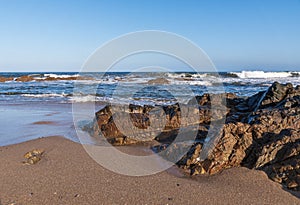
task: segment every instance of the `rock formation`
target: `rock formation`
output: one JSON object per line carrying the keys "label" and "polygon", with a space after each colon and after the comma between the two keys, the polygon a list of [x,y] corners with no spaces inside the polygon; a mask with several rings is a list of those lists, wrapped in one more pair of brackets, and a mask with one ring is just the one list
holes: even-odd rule
{"label": "rock formation", "polygon": [[[259,93],[246,99],[240,99],[239,107],[235,107],[229,113],[229,119],[232,115],[236,115],[235,121],[231,119],[224,125],[219,135],[219,140],[209,154],[207,158],[201,161],[196,159],[200,157],[202,151],[187,153],[183,159],[178,162],[178,165],[193,174],[215,174],[227,168],[239,166],[244,166],[253,169],[264,170],[270,178],[288,188],[300,191],[300,156],[299,158],[300,149],[300,90],[298,85],[295,89],[291,84],[282,85],[278,83],[274,83],[267,91]],[[191,150],[199,147],[199,143],[195,143]],[[233,106],[229,104],[228,107]]]}
{"label": "rock formation", "polygon": [[[114,145],[121,145],[156,140],[162,144],[152,148],[159,153],[169,147],[168,156],[176,153],[182,146],[191,146],[190,151],[176,164],[193,175],[200,174],[213,174],[218,173],[227,168],[241,166],[265,171],[270,178],[288,188],[300,191],[300,86],[294,87],[290,84],[280,84],[276,82],[269,89],[247,98],[241,98],[233,94],[216,94],[212,95],[206,94],[196,97],[196,103],[192,100],[186,105],[177,104],[165,106],[146,106],[131,105],[127,107],[108,105],[96,113],[95,122],[87,129],[95,136],[101,134],[105,137]],[[187,128],[185,132],[186,138],[177,143],[172,143],[181,128]],[[208,138],[213,134],[215,140],[209,148],[207,148]],[[197,131],[195,136],[191,136],[190,126]]]}

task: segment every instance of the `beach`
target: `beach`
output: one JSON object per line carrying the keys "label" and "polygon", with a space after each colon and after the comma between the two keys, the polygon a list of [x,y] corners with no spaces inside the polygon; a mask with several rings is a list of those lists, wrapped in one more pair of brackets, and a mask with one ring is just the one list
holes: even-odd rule
{"label": "beach", "polygon": [[128,204],[155,205],[222,204],[281,205],[300,204],[300,26],[300,1],[187,1],[75,1],[19,1],[0,1],[0,57],[0,205],[121,205]]}
{"label": "beach", "polygon": [[[110,73],[107,79],[84,78],[74,82],[74,73],[62,73],[52,74],[50,81],[48,74],[32,74],[14,73],[15,79],[0,83],[2,90],[0,97],[1,125],[0,136],[0,204],[164,204],[299,204],[299,137],[300,91],[299,80],[297,76],[274,78],[274,75],[293,75],[289,72],[269,73],[266,78],[252,78],[258,72],[248,72],[249,78],[243,76],[232,77],[233,73],[223,73],[224,85],[214,84],[204,86],[203,83],[214,82],[217,78],[212,74],[163,74],[166,79],[157,78],[162,74],[141,73],[137,74]],[[174,164],[171,168],[155,174],[139,176],[134,175],[128,176],[109,170],[95,161],[86,150],[86,146],[107,146],[105,138],[118,150],[129,155],[144,156],[156,153]],[[126,159],[119,162],[115,156],[108,156],[106,161],[120,164],[134,173],[140,173]],[[148,171],[152,170],[150,161],[143,164],[148,166],[139,166],[139,161],[133,162],[139,169]],[[196,93],[192,96],[185,92],[183,83],[191,86]],[[212,135],[218,140],[210,145],[209,129],[218,131]],[[171,88],[178,91],[178,100],[171,95],[166,95]],[[183,149],[187,149],[175,162],[172,159]],[[28,158],[28,153],[41,152],[42,154]],[[93,93],[91,88],[98,84],[97,92]],[[113,117],[118,116],[125,117],[118,121]],[[33,76],[30,80],[25,82],[28,76]],[[184,104],[177,103],[184,98]],[[223,93],[224,89],[233,93]],[[213,91],[209,95],[204,91]],[[9,74],[4,74],[6,81]],[[135,93],[130,98],[129,93]],[[24,81],[17,81],[20,77]],[[141,91],[135,91],[135,87]],[[180,130],[184,131],[179,135]]]}
{"label": "beach", "polygon": [[[244,168],[234,168],[226,170],[219,174],[211,176],[200,176],[195,178],[189,176],[168,171],[153,175],[140,177],[133,177],[116,174],[102,167],[90,158],[81,145],[61,137],[48,137],[25,142],[18,144],[0,147],[1,158],[0,159],[0,182],[1,180],[0,192],[1,204],[298,204],[300,200],[288,192],[284,191],[280,185],[268,179],[267,175],[261,171],[251,170]],[[25,165],[21,162],[24,161],[23,154],[33,149],[44,149],[45,152],[40,162],[33,165]]]}

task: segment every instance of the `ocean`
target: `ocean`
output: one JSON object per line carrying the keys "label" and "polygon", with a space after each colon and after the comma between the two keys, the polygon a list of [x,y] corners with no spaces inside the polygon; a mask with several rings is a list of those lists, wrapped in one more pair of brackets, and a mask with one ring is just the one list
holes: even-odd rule
{"label": "ocean", "polygon": [[[201,95],[206,92],[212,93],[229,92],[234,93],[239,96],[245,97],[250,96],[260,91],[264,90],[275,81],[282,83],[291,83],[295,85],[300,84],[300,72],[274,72],[252,71],[244,71],[240,72],[204,73],[187,73],[183,72],[173,73],[104,73],[80,73],[71,72],[49,73],[0,73],[0,77],[12,77],[12,80],[0,83],[0,104],[10,104],[32,102],[47,102],[62,103],[85,102],[91,102],[96,101],[101,102],[122,103],[145,104],[149,104],[174,103],[178,98],[188,101],[191,96],[191,92],[187,92],[186,88],[191,89],[194,96]],[[33,79],[27,82],[15,81],[22,76],[28,76]],[[84,75],[87,79],[78,80],[75,85],[73,78]],[[47,78],[51,79],[48,82]]]}
{"label": "ocean", "polygon": [[[79,141],[76,134],[73,117],[72,103],[87,104],[93,103],[97,105],[96,110],[105,104],[109,103],[128,104],[151,105],[172,104],[177,102],[186,103],[193,97],[205,93],[217,93],[230,92],[242,97],[246,97],[267,89],[275,81],[282,83],[291,83],[295,86],[300,84],[300,72],[294,72],[290,71],[284,72],[244,71],[240,72],[206,73],[191,73],[187,72],[167,73],[127,73],[123,72],[109,73],[78,73],[74,72],[44,73],[0,73],[0,123],[1,127],[0,132],[0,146],[18,143],[42,137],[53,136],[63,136],[74,141]],[[82,115],[84,120],[85,111],[83,108]]]}

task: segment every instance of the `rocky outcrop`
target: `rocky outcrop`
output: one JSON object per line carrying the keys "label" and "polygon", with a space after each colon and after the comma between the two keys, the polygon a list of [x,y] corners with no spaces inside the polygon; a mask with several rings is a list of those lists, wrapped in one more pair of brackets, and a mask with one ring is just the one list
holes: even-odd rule
{"label": "rocky outcrop", "polygon": [[[186,105],[146,106],[131,105],[126,107],[114,105],[108,105],[96,113],[95,120],[90,128],[91,133],[96,136],[103,134],[113,145],[121,145],[156,140],[162,144],[152,148],[157,152],[166,151],[163,157],[171,161],[183,148],[191,148],[176,164],[192,175],[203,174],[216,174],[227,168],[241,166],[265,171],[270,178],[288,188],[300,191],[300,86],[294,87],[290,84],[280,84],[275,82],[269,89],[248,98],[241,98],[233,94],[218,94],[210,95],[206,94],[197,97]],[[176,143],[172,143],[180,130],[184,130],[186,138]],[[197,130],[196,138],[190,138],[191,128]]]}
{"label": "rocky outcrop", "polygon": [[208,120],[206,115],[201,115],[204,117],[199,117],[199,113],[201,112],[198,107],[192,106],[180,106],[177,104],[172,105],[160,106],[155,107],[146,105],[145,106],[133,105],[126,106],[118,105],[107,105],[96,113],[95,119],[91,126],[85,128],[85,130],[90,132],[94,136],[98,136],[101,134],[108,139],[108,141],[115,145],[127,144],[156,140],[159,141],[172,141],[176,136],[180,128],[194,125],[198,125]]}
{"label": "rocky outcrop", "polygon": [[247,103],[250,109],[252,110],[256,108],[264,108],[277,105],[278,103],[287,98],[299,94],[299,86],[298,88],[294,89],[292,84],[289,83],[284,85],[285,84],[280,84],[276,81],[267,91],[263,91],[247,99]]}
{"label": "rocky outcrop", "polygon": [[[200,160],[202,150],[195,155],[195,153],[187,153],[177,164],[186,170],[191,174],[215,174],[227,168],[239,166],[244,166],[253,169],[257,169],[265,171],[271,179],[282,184],[286,187],[295,190],[300,190],[300,162],[299,158],[300,148],[300,98],[299,85],[295,88],[289,84],[284,85],[275,83],[265,92],[259,93],[247,99],[240,100],[241,106],[245,108],[239,115],[237,108],[233,108],[229,113],[229,118],[231,114],[238,115],[240,120],[232,121],[226,123],[217,137],[219,139],[216,143],[206,159]],[[198,144],[194,144],[191,150],[198,146]]]}

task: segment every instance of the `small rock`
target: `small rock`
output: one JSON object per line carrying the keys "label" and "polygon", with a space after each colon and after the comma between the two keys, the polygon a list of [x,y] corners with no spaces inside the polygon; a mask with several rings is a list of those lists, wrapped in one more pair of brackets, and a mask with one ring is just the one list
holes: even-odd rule
{"label": "small rock", "polygon": [[272,180],[278,183],[282,183],[282,179],[280,177],[276,176],[272,178]]}
{"label": "small rock", "polygon": [[298,186],[298,185],[295,181],[291,181],[293,182],[288,183],[287,187],[290,189],[297,188]]}
{"label": "small rock", "polygon": [[32,149],[34,150],[27,152],[28,153],[24,154],[24,157],[28,159],[34,156],[42,155],[44,151],[39,149]]}
{"label": "small rock", "polygon": [[24,153],[24,158],[28,159],[24,162],[23,163],[27,165],[31,165],[35,164],[41,160],[42,156],[42,155],[44,152],[44,151],[39,149],[35,149],[31,151],[30,151],[25,154]]}

